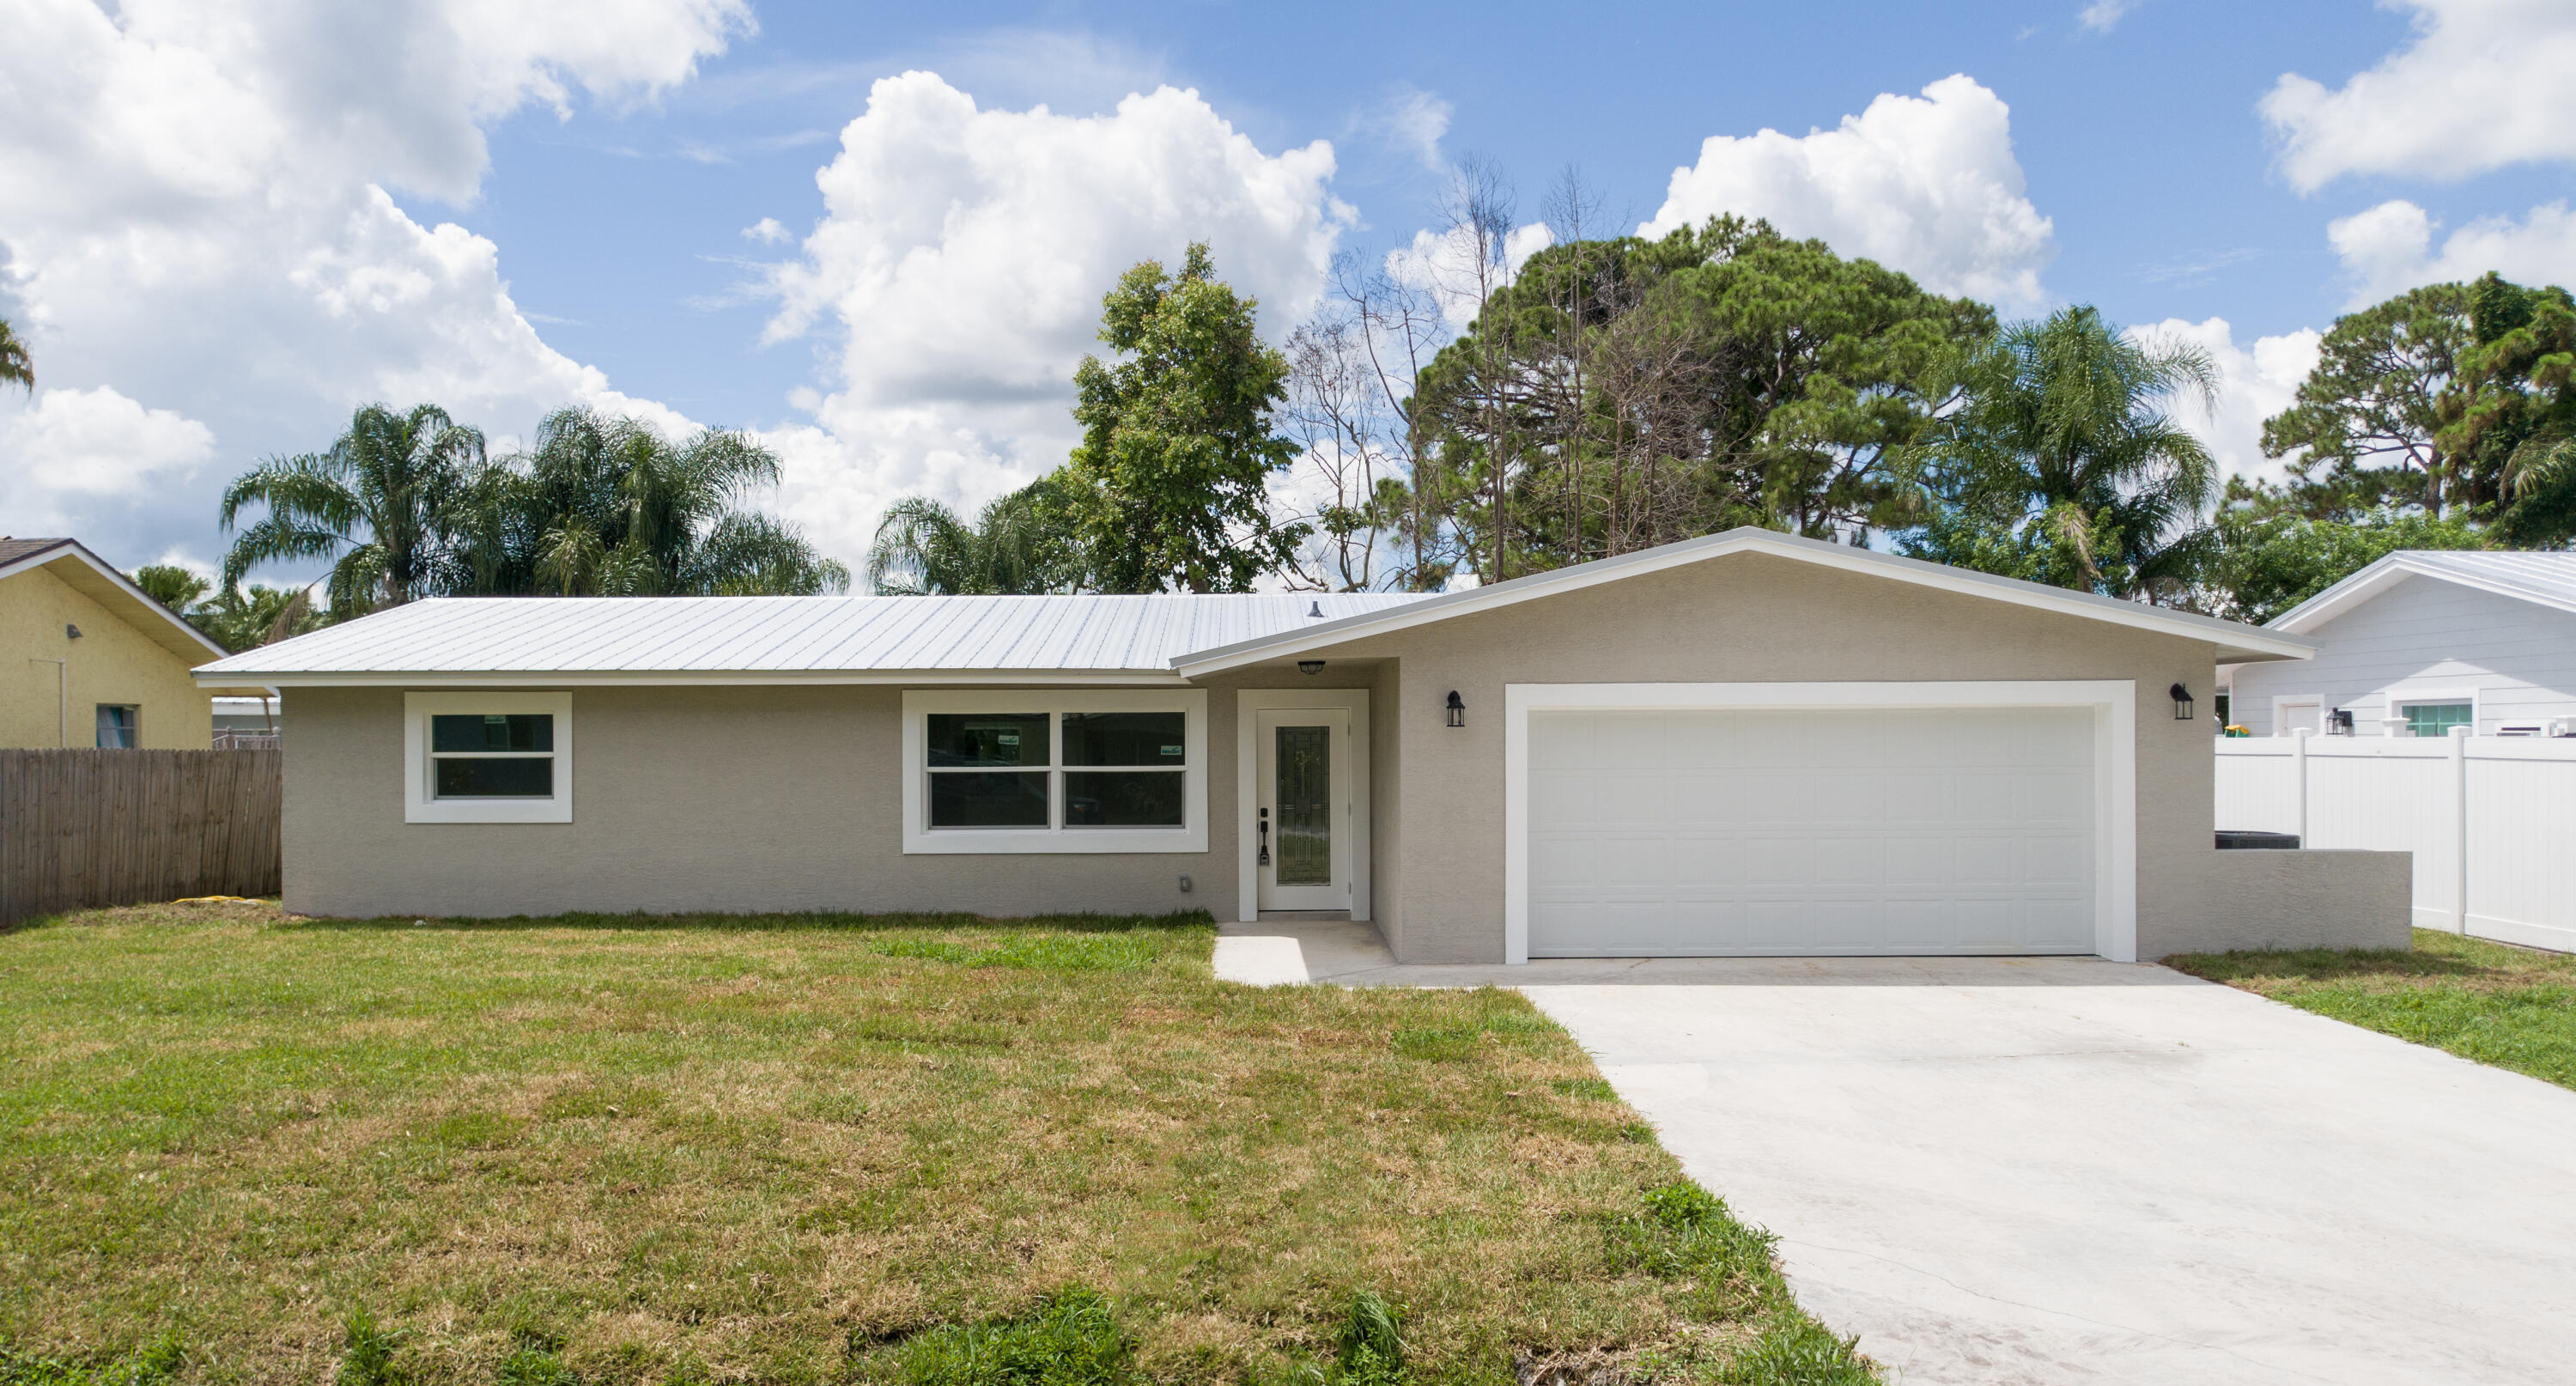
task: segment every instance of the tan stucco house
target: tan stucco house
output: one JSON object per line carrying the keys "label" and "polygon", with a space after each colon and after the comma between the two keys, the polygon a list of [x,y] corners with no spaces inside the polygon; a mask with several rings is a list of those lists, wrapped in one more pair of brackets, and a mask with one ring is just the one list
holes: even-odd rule
{"label": "tan stucco house", "polygon": [[1483,588],[1428,597],[1339,594],[894,598],[447,599],[417,603],[201,667],[201,682],[283,688],[286,904],[297,912],[357,915],[727,910],[1212,911],[1221,921],[1311,911],[1371,920],[1408,962],[1603,955],[2074,953],[2124,959],[2273,942],[2403,945],[2408,910],[2403,854],[2213,851],[2209,698],[2216,664],[2307,658],[2307,642],[2246,626],[1757,530],[1739,530]]}
{"label": "tan stucco house", "polygon": [[67,538],[0,538],[0,747],[208,749],[212,735],[211,701],[216,692],[260,694],[258,686],[236,688],[226,679],[204,687],[190,677],[190,669],[225,651],[77,541]]}

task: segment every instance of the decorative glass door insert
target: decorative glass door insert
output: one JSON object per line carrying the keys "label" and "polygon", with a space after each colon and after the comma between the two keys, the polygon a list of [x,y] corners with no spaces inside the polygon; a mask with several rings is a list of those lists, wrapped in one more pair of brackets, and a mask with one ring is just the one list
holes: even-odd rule
{"label": "decorative glass door insert", "polygon": [[1326,886],[1333,881],[1331,754],[1330,726],[1282,726],[1275,728],[1274,789],[1277,835],[1275,883],[1282,886]]}

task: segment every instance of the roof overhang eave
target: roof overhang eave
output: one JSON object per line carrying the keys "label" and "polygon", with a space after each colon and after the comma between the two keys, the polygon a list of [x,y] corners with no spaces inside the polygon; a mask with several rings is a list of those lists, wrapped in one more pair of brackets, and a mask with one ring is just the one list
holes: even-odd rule
{"label": "roof overhang eave", "polygon": [[877,686],[1182,686],[1187,680],[1167,670],[955,669],[907,670],[539,670],[305,671],[223,669],[211,665],[191,672],[200,688],[234,687],[255,678],[268,689],[311,687],[491,688],[500,687],[681,686],[781,686],[804,685]]}
{"label": "roof overhang eave", "polygon": [[2126,626],[2208,641],[2222,663],[2313,659],[2318,649],[2316,642],[2237,622],[2056,589],[1968,570],[1760,530],[1738,529],[1701,539],[1428,599],[1388,611],[1321,622],[1300,630],[1183,655],[1171,661],[1176,673],[1193,680],[1238,668],[1532,599],[1749,551]]}

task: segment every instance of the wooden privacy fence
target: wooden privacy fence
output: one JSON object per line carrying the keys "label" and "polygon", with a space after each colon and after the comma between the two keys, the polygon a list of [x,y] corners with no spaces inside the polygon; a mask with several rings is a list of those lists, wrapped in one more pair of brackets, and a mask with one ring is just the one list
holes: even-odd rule
{"label": "wooden privacy fence", "polygon": [[0,928],[29,917],[74,909],[147,902],[210,894],[273,895],[281,888],[281,751],[0,749]]}

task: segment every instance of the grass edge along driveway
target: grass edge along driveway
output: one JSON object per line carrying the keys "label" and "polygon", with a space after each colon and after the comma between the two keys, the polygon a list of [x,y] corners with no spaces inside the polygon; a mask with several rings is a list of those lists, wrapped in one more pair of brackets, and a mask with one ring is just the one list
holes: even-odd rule
{"label": "grass edge along driveway", "polygon": [[1508,1382],[1531,1363],[1564,1363],[1570,1381],[1867,1382],[1870,1369],[1792,1304],[1766,1238],[1691,1184],[1565,1033],[1513,992],[1246,988],[1214,979],[1205,918],[996,921],[954,916],[576,917],[480,922],[295,920],[268,906],[156,906],[72,915],[0,939],[0,1315],[3,1379],[543,1385],[720,1382]]}
{"label": "grass edge along driveway", "polygon": [[2312,1012],[2576,1090],[2576,957],[2444,932],[2416,929],[2411,950],[2308,950],[2191,955],[2166,958],[2165,964],[2195,976],[2243,989]]}

